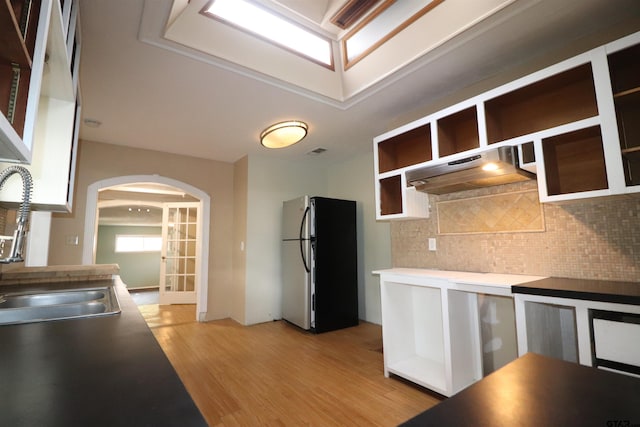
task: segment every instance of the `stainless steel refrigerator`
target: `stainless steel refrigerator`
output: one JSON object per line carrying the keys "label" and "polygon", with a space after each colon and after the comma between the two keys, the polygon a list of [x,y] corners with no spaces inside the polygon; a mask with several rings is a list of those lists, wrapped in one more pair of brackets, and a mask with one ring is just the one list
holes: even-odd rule
{"label": "stainless steel refrigerator", "polygon": [[283,203],[282,266],[283,289],[282,306],[282,318],[304,329],[319,333],[358,325],[357,268],[356,205],[354,201],[304,196]]}

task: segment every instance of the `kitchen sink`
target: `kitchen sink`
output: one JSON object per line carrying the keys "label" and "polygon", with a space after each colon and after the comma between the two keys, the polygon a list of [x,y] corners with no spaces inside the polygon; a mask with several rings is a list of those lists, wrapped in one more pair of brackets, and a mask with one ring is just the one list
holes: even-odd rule
{"label": "kitchen sink", "polygon": [[113,285],[97,288],[79,288],[14,292],[0,294],[0,325],[83,318],[116,314],[120,312],[120,307]]}
{"label": "kitchen sink", "polygon": [[61,291],[44,293],[5,295],[5,302],[0,304],[0,308],[15,308],[30,307],[53,306],[63,304],[69,304],[87,302],[105,299],[105,290],[74,290],[72,291]]}

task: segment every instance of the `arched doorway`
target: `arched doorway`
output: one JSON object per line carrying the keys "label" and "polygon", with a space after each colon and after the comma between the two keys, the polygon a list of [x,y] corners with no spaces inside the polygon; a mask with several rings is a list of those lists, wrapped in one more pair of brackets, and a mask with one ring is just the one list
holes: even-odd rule
{"label": "arched doorway", "polygon": [[197,257],[201,260],[195,286],[197,290],[196,309],[196,316],[198,321],[204,321],[207,310],[208,284],[209,239],[210,217],[210,197],[204,191],[185,183],[169,178],[156,175],[132,175],[110,178],[96,182],[88,186],[85,220],[82,263],[91,264],[95,262],[99,192],[108,188],[130,184],[160,184],[178,188],[198,200],[199,200],[202,223],[200,229],[196,251]]}

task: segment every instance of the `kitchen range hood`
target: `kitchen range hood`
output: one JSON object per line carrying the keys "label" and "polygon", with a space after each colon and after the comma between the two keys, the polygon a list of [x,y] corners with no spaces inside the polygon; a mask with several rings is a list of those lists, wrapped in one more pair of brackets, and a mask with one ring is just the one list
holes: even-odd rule
{"label": "kitchen range hood", "polygon": [[445,194],[454,192],[535,179],[536,175],[520,168],[518,164],[517,147],[503,146],[460,159],[441,164],[428,166],[406,172],[407,183],[413,186],[419,191],[431,194]]}

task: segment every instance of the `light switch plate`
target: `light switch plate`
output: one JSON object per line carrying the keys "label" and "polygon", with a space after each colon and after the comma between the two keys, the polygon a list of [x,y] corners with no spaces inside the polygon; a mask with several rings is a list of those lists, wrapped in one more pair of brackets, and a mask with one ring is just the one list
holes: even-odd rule
{"label": "light switch plate", "polygon": [[436,239],[434,238],[429,238],[428,241],[428,247],[429,251],[436,251]]}

